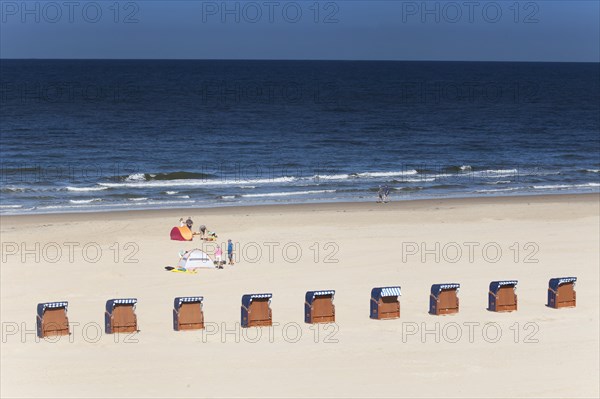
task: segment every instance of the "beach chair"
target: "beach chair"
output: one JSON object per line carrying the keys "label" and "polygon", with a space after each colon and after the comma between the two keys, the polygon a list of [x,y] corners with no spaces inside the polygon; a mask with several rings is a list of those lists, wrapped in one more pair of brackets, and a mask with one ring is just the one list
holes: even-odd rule
{"label": "beach chair", "polygon": [[241,327],[267,326],[272,326],[272,312],[270,306],[272,295],[273,294],[268,293],[264,294],[248,294],[242,296],[241,317]]}
{"label": "beach chair", "polygon": [[305,311],[305,322],[310,324],[321,323],[328,323],[335,322],[335,306],[333,303],[335,292],[334,290],[324,290],[320,291],[310,291],[306,292],[304,305]]}
{"label": "beach chair", "polygon": [[173,318],[173,327],[175,331],[188,330],[195,330],[204,329],[203,300],[203,296],[196,296],[194,297],[177,297],[174,299]]}
{"label": "beach chair", "polygon": [[138,332],[137,317],[135,313],[135,308],[138,300],[134,298],[126,298],[124,299],[111,299],[106,302],[105,319],[105,330],[106,334],[121,333],[127,333]]}
{"label": "beach chair", "polygon": [[496,312],[509,312],[517,310],[517,299],[516,288],[519,281],[513,280],[509,280],[505,281],[492,281],[489,286],[488,299],[488,310]]}
{"label": "beach chair", "polygon": [[574,277],[563,277],[561,278],[553,278],[549,280],[548,297],[548,301],[547,306],[555,309],[567,307],[576,307],[576,299],[575,284],[578,278]]}
{"label": "beach chair", "polygon": [[461,285],[457,283],[449,283],[445,284],[435,284],[431,286],[430,301],[430,308],[429,313],[433,315],[442,315],[458,313],[459,309],[459,303],[458,292]]}
{"label": "beach chair", "polygon": [[372,289],[370,303],[370,318],[379,320],[388,319],[395,319],[400,317],[400,307],[399,296],[401,296],[401,286],[392,286],[390,287],[377,287]]}
{"label": "beach chair", "polygon": [[69,321],[67,315],[68,302],[64,301],[56,302],[38,303],[37,307],[36,328],[38,337],[43,338],[50,336],[56,336],[69,335]]}

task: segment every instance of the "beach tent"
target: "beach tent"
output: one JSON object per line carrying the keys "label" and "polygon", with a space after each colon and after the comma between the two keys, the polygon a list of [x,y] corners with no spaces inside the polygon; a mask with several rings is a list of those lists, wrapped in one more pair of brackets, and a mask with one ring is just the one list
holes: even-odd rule
{"label": "beach tent", "polygon": [[193,250],[186,252],[177,264],[178,268],[184,268],[189,270],[199,268],[215,268],[214,262],[211,259],[206,253],[199,249],[193,249]]}
{"label": "beach tent", "polygon": [[461,284],[455,283],[448,283],[446,284],[435,284],[431,286],[430,301],[430,309],[429,313],[433,315],[443,315],[447,314],[458,313],[459,309],[459,299],[457,295]]}
{"label": "beach tent", "polygon": [[105,330],[106,334],[134,332],[138,332],[137,317],[135,313],[135,307],[137,303],[137,299],[133,298],[125,298],[123,299],[111,299],[106,302],[105,319]]}
{"label": "beach tent", "polygon": [[373,288],[371,292],[370,309],[370,318],[375,319],[394,319],[400,317],[400,307],[399,296],[401,296],[401,286],[392,286],[390,287],[379,287]]}
{"label": "beach tent", "polygon": [[173,318],[173,326],[175,331],[188,330],[195,330],[204,329],[203,300],[203,296],[195,296],[193,297],[177,297],[174,299]]}
{"label": "beach tent", "polygon": [[184,241],[192,241],[193,236],[192,232],[187,226],[179,227],[176,226],[171,229],[170,236],[171,240]]}
{"label": "beach tent", "polygon": [[575,307],[576,305],[576,299],[575,284],[578,278],[574,277],[563,277],[561,278],[553,278],[549,280],[548,297],[548,301],[547,306],[552,308]]}
{"label": "beach tent", "polygon": [[43,338],[49,336],[54,336],[69,335],[69,323],[67,315],[68,302],[64,301],[59,302],[53,302],[41,303],[37,305],[37,315],[36,319],[37,335],[38,337]]}
{"label": "beach tent", "polygon": [[517,310],[517,300],[516,289],[518,281],[514,280],[510,280],[506,281],[492,281],[489,286],[488,303],[488,310],[498,312],[508,312]]}
{"label": "beach tent", "polygon": [[241,317],[241,327],[267,326],[272,326],[272,312],[270,306],[272,295],[273,294],[268,293],[264,294],[247,294],[242,296]]}
{"label": "beach tent", "polygon": [[326,323],[335,322],[335,306],[333,303],[333,299],[335,294],[335,290],[323,290],[321,291],[307,291],[305,297],[305,322],[310,324],[319,323]]}

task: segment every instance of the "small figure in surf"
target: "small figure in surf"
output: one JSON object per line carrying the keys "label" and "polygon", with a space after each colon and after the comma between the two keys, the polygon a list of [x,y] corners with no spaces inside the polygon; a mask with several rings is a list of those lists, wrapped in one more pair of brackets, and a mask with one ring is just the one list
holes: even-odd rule
{"label": "small figure in surf", "polygon": [[379,185],[378,196],[378,203],[385,203],[389,202],[389,197],[390,189],[387,185],[381,186],[383,185]]}

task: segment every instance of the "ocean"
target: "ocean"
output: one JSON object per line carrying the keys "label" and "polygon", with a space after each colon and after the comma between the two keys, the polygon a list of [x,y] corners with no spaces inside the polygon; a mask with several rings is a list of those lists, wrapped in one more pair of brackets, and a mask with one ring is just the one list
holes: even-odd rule
{"label": "ocean", "polygon": [[431,198],[600,192],[600,66],[595,63],[385,62],[311,61],[25,60],[0,60],[0,152],[1,214],[17,214],[142,209],[187,208],[264,204],[356,201],[376,201],[378,186],[389,185],[392,201]]}

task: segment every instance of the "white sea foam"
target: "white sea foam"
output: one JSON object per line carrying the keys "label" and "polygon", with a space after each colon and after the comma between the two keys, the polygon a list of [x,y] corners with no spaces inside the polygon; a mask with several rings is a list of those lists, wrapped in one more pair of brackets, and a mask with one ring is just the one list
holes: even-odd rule
{"label": "white sea foam", "polygon": [[517,169],[490,169],[492,170],[474,171],[467,173],[468,176],[484,178],[494,178],[509,177],[513,177],[518,176],[519,172]]}
{"label": "white sea foam", "polygon": [[453,177],[457,175],[455,174],[446,174],[430,173],[426,173],[422,175],[425,176],[429,176],[433,177],[437,179],[440,178],[449,177]]}
{"label": "white sea foam", "polygon": [[170,201],[150,200],[146,202],[136,202],[136,204],[151,205],[173,205],[190,203],[194,203],[197,201],[193,200],[184,200]]}
{"label": "white sea foam", "polygon": [[245,184],[262,184],[285,183],[292,182],[297,179],[293,177],[278,177],[280,178],[245,180],[238,180],[234,179],[228,180],[224,179],[218,180],[192,179],[150,181],[136,182],[110,183],[99,183],[102,187],[120,188],[122,187],[135,188],[166,187],[205,186],[221,186]]}
{"label": "white sea foam", "polygon": [[460,170],[463,171],[471,171],[472,169],[473,168],[469,165],[462,165],[461,167],[460,165]]}
{"label": "white sea foam", "polygon": [[586,169],[586,172],[593,173],[600,173],[600,169]]}
{"label": "white sea foam", "polygon": [[334,175],[315,175],[311,178],[313,179],[332,180],[343,180],[348,179],[352,177],[356,178],[356,176],[347,174],[336,174]]}
{"label": "white sea foam", "polygon": [[517,174],[519,170],[515,169],[492,169],[488,170],[476,171],[472,172],[473,175],[498,175],[513,174]]}
{"label": "white sea foam", "polygon": [[129,201],[144,201],[149,199],[146,197],[140,197],[138,198],[128,198]]}
{"label": "white sea foam", "polygon": [[486,193],[503,192],[507,192],[519,190],[521,188],[505,188],[501,189],[492,189],[478,190],[474,191],[477,193]]}
{"label": "white sea foam", "polygon": [[104,186],[98,187],[99,186],[89,187],[73,187],[69,186],[65,188],[69,191],[80,192],[100,191],[105,190],[109,188],[108,186]]}
{"label": "white sea foam", "polygon": [[145,174],[141,173],[136,173],[128,176],[125,180],[126,181],[145,181]]}
{"label": "white sea foam", "polygon": [[502,184],[509,184],[513,181],[509,180],[499,180],[501,181],[487,182],[485,184],[493,185]]}
{"label": "white sea foam", "polygon": [[534,189],[564,189],[581,188],[585,188],[600,187],[600,183],[599,183],[589,182],[591,183],[587,183],[570,185],[559,184],[555,185],[545,185],[533,186]]}
{"label": "white sea foam", "polygon": [[358,173],[357,176],[362,177],[393,177],[397,176],[414,175],[418,173],[417,171],[413,169],[413,170],[398,171],[382,172],[370,172]]}
{"label": "white sea foam", "polygon": [[[141,206],[168,205],[174,205],[189,204],[197,202],[193,200],[186,201],[184,200],[182,201],[162,201],[134,202],[112,203],[96,204],[92,206],[95,208],[109,208],[128,207]],[[73,205],[53,205],[43,206],[36,208],[39,210],[62,209],[85,208],[89,206],[87,203],[73,203],[71,199],[70,201],[68,201]]]}
{"label": "white sea foam", "polygon": [[235,195],[228,195],[224,196],[221,196],[220,199],[234,199],[235,197]]}
{"label": "white sea foam", "polygon": [[86,204],[94,202],[99,202],[103,200],[100,198],[92,198],[94,199],[78,200],[69,200],[70,203],[75,204]]}
{"label": "white sea foam", "polygon": [[178,191],[166,191],[166,194],[169,195],[173,195],[178,193]]}
{"label": "white sea foam", "polygon": [[284,196],[307,195],[316,194],[329,193],[333,193],[337,190],[313,190],[311,191],[306,191],[284,192],[263,193],[261,194],[246,194],[241,197],[251,198],[262,197],[277,197]]}
{"label": "white sea foam", "polygon": [[22,208],[22,205],[18,205],[8,204],[6,205],[0,205],[0,209],[15,209]]}
{"label": "white sea foam", "polygon": [[418,173],[416,170],[407,170],[403,171],[398,171],[376,172],[366,172],[347,174],[320,175],[314,175],[311,179],[332,180],[342,180],[351,179],[368,178],[391,177],[405,176],[410,175],[414,175]]}

